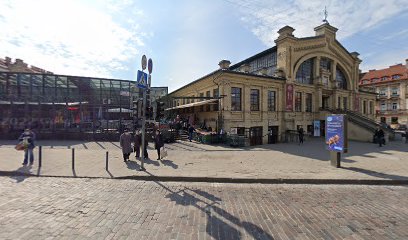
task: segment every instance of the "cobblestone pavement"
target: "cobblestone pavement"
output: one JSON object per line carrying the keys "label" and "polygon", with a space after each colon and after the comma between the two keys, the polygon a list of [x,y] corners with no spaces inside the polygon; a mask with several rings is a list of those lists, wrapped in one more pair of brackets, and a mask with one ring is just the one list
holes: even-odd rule
{"label": "cobblestone pavement", "polygon": [[53,178],[28,178],[24,181],[19,181],[18,177],[0,177],[0,239],[45,239],[49,238],[62,239],[408,239],[408,188],[401,186],[314,185],[277,185],[243,184],[149,182],[128,180]]}
{"label": "cobblestone pavement", "polygon": [[[311,139],[300,146],[294,143],[286,143],[265,145],[243,148],[232,148],[228,146],[218,145],[213,146],[192,142],[193,143],[180,141],[172,144],[166,144],[168,155],[163,161],[156,161],[157,155],[151,143],[148,151],[151,159],[145,162],[145,167],[150,173],[140,171],[140,161],[135,159],[133,153],[130,162],[124,163],[119,143],[115,142],[56,141],[37,141],[42,147],[42,168],[38,167],[38,147],[34,151],[36,160],[33,166],[21,166],[23,152],[19,152],[14,149],[15,141],[0,141],[0,171],[28,173],[46,176],[106,177],[104,178],[135,176],[146,176],[150,174],[155,176],[178,177],[236,178],[255,179],[327,179],[380,180],[408,180],[408,145],[398,141],[392,142],[381,148],[374,144],[358,142],[350,142],[350,152],[342,155],[342,168],[333,168],[329,162],[329,153],[325,148],[324,139]],[[75,148],[75,171],[71,170],[72,148]],[[105,168],[105,161],[106,151],[109,151],[109,172]]]}

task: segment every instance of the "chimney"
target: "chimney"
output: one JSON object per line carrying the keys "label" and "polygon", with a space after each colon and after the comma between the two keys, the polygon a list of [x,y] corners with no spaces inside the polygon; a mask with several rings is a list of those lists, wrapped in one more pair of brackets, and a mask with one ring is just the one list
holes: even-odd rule
{"label": "chimney", "polygon": [[6,60],[6,64],[7,66],[11,64],[11,58],[10,57],[6,57],[5,60]]}
{"label": "chimney", "polygon": [[231,63],[229,60],[221,60],[218,65],[220,66],[220,69],[224,70],[228,69]]}

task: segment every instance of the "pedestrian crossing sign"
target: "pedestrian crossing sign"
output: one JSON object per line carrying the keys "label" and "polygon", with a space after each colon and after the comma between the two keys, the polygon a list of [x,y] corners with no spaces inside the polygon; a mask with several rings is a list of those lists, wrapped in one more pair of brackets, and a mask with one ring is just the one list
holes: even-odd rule
{"label": "pedestrian crossing sign", "polygon": [[143,71],[138,71],[137,76],[137,86],[140,88],[146,89],[147,87],[148,81],[148,77],[147,73],[141,72]]}

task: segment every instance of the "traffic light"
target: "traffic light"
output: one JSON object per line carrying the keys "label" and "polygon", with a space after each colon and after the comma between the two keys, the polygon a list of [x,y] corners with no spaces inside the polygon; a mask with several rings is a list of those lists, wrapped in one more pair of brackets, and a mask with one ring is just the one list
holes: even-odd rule
{"label": "traffic light", "polygon": [[164,117],[164,108],[165,104],[166,103],[157,101],[156,104],[156,121],[158,121],[162,118]]}

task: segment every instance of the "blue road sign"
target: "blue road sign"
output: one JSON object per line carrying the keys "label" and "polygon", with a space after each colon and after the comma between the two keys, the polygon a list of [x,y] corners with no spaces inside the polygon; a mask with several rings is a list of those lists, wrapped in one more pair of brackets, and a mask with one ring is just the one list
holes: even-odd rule
{"label": "blue road sign", "polygon": [[147,73],[141,72],[143,71],[138,71],[137,76],[137,86],[140,88],[146,89],[147,87],[148,81],[148,77]]}

